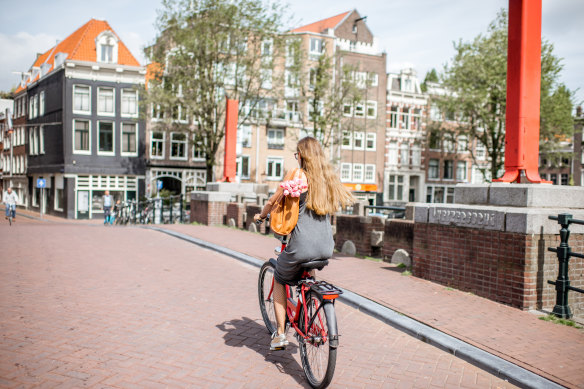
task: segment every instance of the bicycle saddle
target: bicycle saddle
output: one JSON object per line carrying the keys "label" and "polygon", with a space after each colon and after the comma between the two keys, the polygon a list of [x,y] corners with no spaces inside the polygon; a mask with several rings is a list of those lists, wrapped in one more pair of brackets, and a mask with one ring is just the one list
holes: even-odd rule
{"label": "bicycle saddle", "polygon": [[315,260],[303,263],[300,265],[302,269],[310,270],[314,269],[321,270],[329,263],[328,259],[326,260]]}

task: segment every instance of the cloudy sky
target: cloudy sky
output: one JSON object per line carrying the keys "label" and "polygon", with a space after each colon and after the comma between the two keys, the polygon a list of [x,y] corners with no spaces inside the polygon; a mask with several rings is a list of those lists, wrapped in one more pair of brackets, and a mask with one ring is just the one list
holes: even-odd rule
{"label": "cloudy sky", "polygon": [[[507,0],[336,0],[289,0],[289,8],[292,22],[290,27],[306,24],[356,8],[362,16],[367,16],[367,24],[377,38],[381,49],[388,53],[388,71],[395,72],[405,67],[414,67],[421,79],[429,69],[436,68],[439,72],[454,54],[453,42],[462,39],[467,41],[484,32],[499,10],[508,6]],[[103,0],[92,2],[73,0],[42,0],[14,1],[1,0],[0,31],[0,90],[7,91],[17,84],[19,77],[11,72],[28,70],[37,54],[47,50],[92,18],[106,19],[138,59],[143,64],[142,47],[153,41],[156,33],[155,22],[161,0]],[[543,0],[542,36],[554,44],[555,54],[563,59],[564,68],[561,79],[570,89],[576,90],[576,103],[584,104],[584,0]]]}

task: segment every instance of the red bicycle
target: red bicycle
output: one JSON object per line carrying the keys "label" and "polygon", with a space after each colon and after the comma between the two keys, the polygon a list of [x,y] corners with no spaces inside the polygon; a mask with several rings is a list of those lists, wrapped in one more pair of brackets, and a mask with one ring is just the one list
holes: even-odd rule
{"label": "red bicycle", "polygon": [[[336,354],[339,340],[334,303],[336,299],[343,291],[324,281],[316,281],[309,272],[314,269],[320,270],[328,264],[328,260],[306,262],[303,266],[303,273],[301,279],[296,286],[295,301],[293,287],[286,285],[287,302],[286,313],[286,332],[292,326],[299,344],[302,365],[308,381],[313,388],[323,388],[329,385],[334,373],[336,362]],[[277,326],[273,302],[274,272],[277,260],[272,258],[261,266],[259,275],[258,290],[260,308],[263,319],[270,334],[276,332]],[[280,250],[285,250],[287,241],[285,236]]]}

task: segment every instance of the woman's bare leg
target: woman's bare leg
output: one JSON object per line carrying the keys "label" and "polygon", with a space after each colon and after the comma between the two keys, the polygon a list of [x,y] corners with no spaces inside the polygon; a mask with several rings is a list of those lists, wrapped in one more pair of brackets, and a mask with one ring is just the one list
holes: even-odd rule
{"label": "woman's bare leg", "polygon": [[274,303],[275,313],[277,324],[277,333],[282,335],[285,331],[286,305],[286,293],[285,286],[281,284],[276,280],[274,280]]}

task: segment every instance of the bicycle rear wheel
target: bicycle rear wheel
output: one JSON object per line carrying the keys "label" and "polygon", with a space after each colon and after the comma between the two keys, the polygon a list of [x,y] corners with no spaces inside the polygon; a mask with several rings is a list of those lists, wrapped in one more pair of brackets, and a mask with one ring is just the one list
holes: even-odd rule
{"label": "bicycle rear wheel", "polygon": [[[336,338],[336,318],[333,304],[329,303],[323,304],[323,300],[321,296],[313,292],[306,293],[306,308],[308,320],[308,328],[305,328],[304,313],[304,309],[301,310],[299,320],[300,329],[307,335],[307,339],[299,339],[300,353],[302,365],[306,376],[311,386],[315,388],[324,388],[328,386],[332,380],[336,364],[337,341]],[[331,336],[335,336],[334,345],[332,345]]]}
{"label": "bicycle rear wheel", "polygon": [[272,334],[277,330],[277,325],[273,301],[274,301],[273,291],[274,281],[274,266],[268,261],[263,264],[260,270],[258,284],[258,293],[260,309],[264,322],[270,334]]}

